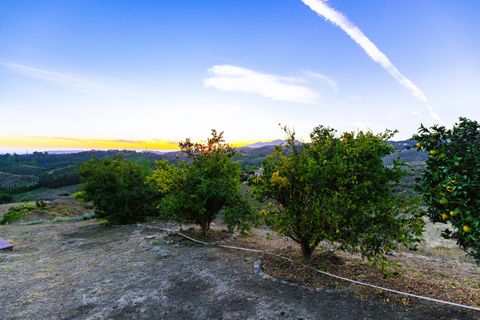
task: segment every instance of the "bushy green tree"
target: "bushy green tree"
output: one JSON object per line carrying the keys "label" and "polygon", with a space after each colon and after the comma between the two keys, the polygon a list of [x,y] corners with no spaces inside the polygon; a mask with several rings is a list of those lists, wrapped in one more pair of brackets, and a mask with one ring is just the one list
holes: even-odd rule
{"label": "bushy green tree", "polygon": [[96,213],[98,217],[107,219],[111,224],[123,224],[132,223],[144,220],[148,216],[156,215],[157,211],[157,194],[150,184],[145,183],[145,179],[148,173],[147,169],[144,165],[131,161],[127,161],[119,157],[112,159],[93,159],[83,164],[80,168],[80,174],[83,184],[83,189],[86,201],[93,201],[96,209]]}
{"label": "bushy green tree", "polygon": [[243,196],[240,192],[240,172],[239,165],[231,160],[235,153],[232,147],[225,142],[222,134],[212,129],[212,136],[204,143],[193,143],[189,138],[179,144],[181,150],[189,157],[189,164],[181,162],[177,165],[170,165],[165,161],[157,162],[157,168],[148,180],[157,185],[157,189],[161,196],[160,209],[166,216],[174,219],[178,222],[192,222],[200,226],[204,235],[208,232],[211,223],[222,209],[225,209],[228,217],[226,221],[230,229],[246,227],[244,218],[253,216],[249,213],[250,208],[244,201]]}
{"label": "bushy green tree", "polygon": [[476,259],[477,263],[480,264],[480,126],[478,122],[464,118],[460,118],[458,123],[454,125],[452,129],[447,129],[443,126],[434,126],[429,129],[422,125],[419,129],[418,134],[413,137],[417,142],[417,149],[430,153],[426,163],[427,165],[422,177],[419,181],[418,188],[428,206],[428,213],[432,222],[449,222],[453,230],[447,229],[443,235],[447,238],[455,239],[460,247]]}
{"label": "bushy green tree", "polygon": [[301,246],[303,257],[307,260],[321,241],[329,241],[339,244],[341,249],[360,253],[365,257],[375,262],[383,262],[385,254],[395,249],[398,243],[409,245],[415,243],[422,230],[423,223],[419,212],[404,207],[405,199],[394,193],[394,187],[404,174],[400,162],[395,161],[392,167],[386,167],[382,161],[383,157],[393,152],[393,147],[385,142],[394,134],[389,131],[376,135],[370,132],[360,132],[356,134],[347,132],[336,138],[335,130],[320,126],[311,131],[311,143],[301,143],[295,140],[295,134],[284,127],[288,137],[286,145],[276,147],[274,153],[267,157],[264,163],[264,173],[256,182],[261,195],[266,199],[268,206],[262,212],[268,224],[281,234],[289,237]]}

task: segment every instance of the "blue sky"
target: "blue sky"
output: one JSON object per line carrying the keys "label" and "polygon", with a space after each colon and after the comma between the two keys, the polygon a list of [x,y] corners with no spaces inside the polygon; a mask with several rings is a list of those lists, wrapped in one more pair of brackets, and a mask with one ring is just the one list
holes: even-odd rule
{"label": "blue sky", "polygon": [[[397,139],[410,137],[422,122],[429,125],[440,121],[449,126],[460,116],[480,119],[480,1],[373,1],[321,0],[163,1],[71,1],[1,0],[0,8],[0,148],[48,148],[35,138],[93,140],[152,141],[156,139],[175,141],[188,137],[199,139],[207,137],[211,128],[223,129],[228,140],[235,142],[275,139],[282,136],[278,123],[291,125],[302,138],[317,124],[332,126],[341,131],[371,128],[374,132],[388,128],[400,130]],[[379,50],[365,51],[365,38]],[[389,60],[387,65],[378,59],[380,53]],[[358,28],[349,36],[345,26]]]}

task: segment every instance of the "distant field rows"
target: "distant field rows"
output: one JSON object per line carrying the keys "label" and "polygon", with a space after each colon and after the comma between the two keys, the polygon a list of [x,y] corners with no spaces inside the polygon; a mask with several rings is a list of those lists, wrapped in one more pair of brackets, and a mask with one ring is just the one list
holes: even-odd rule
{"label": "distant field rows", "polygon": [[39,177],[32,175],[17,175],[8,173],[0,172],[0,188],[7,190],[12,190],[22,188],[29,188],[34,186],[39,183]]}

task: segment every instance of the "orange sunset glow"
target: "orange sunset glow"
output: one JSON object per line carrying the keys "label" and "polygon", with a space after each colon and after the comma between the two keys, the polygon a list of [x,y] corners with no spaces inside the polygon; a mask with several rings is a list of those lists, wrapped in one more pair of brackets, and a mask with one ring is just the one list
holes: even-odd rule
{"label": "orange sunset glow", "polygon": [[[168,140],[134,140],[112,139],[87,139],[60,137],[16,137],[0,136],[0,145],[5,148],[15,149],[50,150],[89,150],[94,149],[103,150],[110,149],[143,151],[147,150],[164,151],[172,151],[178,149],[178,141]],[[247,145],[255,141],[233,141],[231,144],[235,147],[239,147]]]}

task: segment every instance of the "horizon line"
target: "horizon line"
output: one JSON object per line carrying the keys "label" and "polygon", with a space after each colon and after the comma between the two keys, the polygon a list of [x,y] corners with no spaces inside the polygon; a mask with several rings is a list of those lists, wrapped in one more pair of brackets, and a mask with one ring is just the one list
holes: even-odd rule
{"label": "horizon line", "polygon": [[[104,150],[121,150],[144,151],[164,152],[173,151],[179,151],[179,141],[166,139],[135,140],[123,139],[103,139],[81,138],[59,137],[24,137],[0,136],[0,153],[4,150],[14,151],[15,150],[19,151],[23,150],[27,152],[44,151],[75,151]],[[261,139],[259,140],[236,140],[227,143],[234,147],[243,147],[254,143],[265,142],[270,142],[279,139]],[[205,140],[198,140],[199,143]]]}

